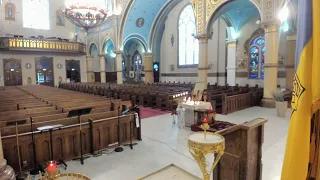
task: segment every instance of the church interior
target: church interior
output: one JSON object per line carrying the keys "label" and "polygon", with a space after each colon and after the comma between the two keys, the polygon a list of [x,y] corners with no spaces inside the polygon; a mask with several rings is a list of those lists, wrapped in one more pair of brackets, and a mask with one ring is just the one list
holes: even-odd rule
{"label": "church interior", "polygon": [[0,179],[62,179],[123,180],[127,179],[156,180],[160,179],[207,180],[280,180],[291,113],[291,105],[295,71],[298,0],[18,0],[0,0],[0,163]]}

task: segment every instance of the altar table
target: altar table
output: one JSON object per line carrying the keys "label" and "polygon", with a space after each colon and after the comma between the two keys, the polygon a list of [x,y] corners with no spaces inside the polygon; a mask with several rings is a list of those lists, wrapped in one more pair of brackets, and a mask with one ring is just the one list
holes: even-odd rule
{"label": "altar table", "polygon": [[[180,112],[182,117],[184,117],[181,120],[183,121],[185,121],[181,123],[184,124],[185,124],[186,127],[191,127],[191,125],[195,124],[195,110],[202,109],[211,110],[213,109],[211,104],[210,102],[206,102],[200,101],[199,104],[185,103],[180,103],[181,107],[177,109],[177,112]],[[180,110],[183,109],[183,111]],[[180,122],[180,118],[179,120]]]}

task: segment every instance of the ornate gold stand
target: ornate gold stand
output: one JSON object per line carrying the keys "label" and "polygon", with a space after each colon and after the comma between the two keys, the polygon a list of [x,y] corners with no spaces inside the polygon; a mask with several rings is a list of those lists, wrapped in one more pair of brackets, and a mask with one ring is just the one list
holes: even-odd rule
{"label": "ornate gold stand", "polygon": [[[188,139],[188,141],[189,151],[194,158],[197,162],[203,174],[204,180],[209,180],[212,173],[217,164],[224,153],[225,147],[225,140],[223,136],[209,132],[206,132],[207,128],[208,128],[208,124],[204,121],[204,123],[201,127],[206,131],[204,132],[200,132],[191,134]],[[207,155],[209,154],[214,154],[214,161],[211,168],[208,173],[207,169],[206,156]]]}

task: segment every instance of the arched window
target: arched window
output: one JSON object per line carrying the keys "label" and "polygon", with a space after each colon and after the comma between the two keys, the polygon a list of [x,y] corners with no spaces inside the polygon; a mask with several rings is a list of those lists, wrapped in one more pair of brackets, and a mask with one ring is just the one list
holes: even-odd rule
{"label": "arched window", "polygon": [[178,32],[179,36],[179,61],[178,65],[180,66],[197,65],[199,61],[198,60],[198,55],[199,47],[198,40],[191,35],[196,34],[196,26],[194,13],[191,5],[187,5],[183,10],[180,15],[179,20]]}
{"label": "arched window", "polygon": [[265,46],[265,42],[264,37],[260,37],[260,36],[253,39],[250,44],[249,53],[249,78],[256,79],[264,79],[264,62]]}

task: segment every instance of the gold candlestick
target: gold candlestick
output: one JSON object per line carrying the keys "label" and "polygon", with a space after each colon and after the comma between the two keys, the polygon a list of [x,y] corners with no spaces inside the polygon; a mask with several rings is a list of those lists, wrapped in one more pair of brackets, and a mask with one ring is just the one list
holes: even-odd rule
{"label": "gold candlestick", "polygon": [[200,126],[202,130],[203,128],[204,131],[204,137],[206,140],[207,131],[210,127],[208,123],[208,120],[206,119],[205,118],[202,122],[204,123]]}

